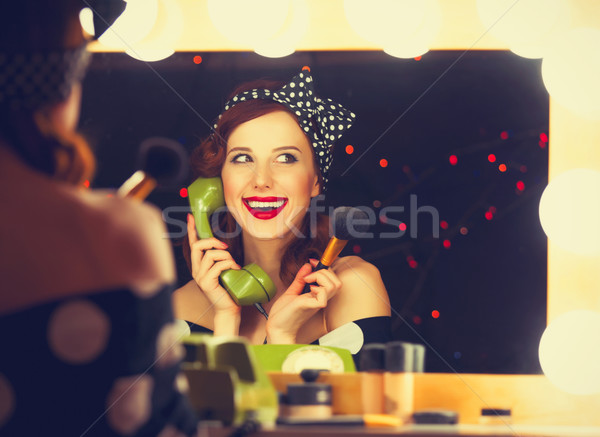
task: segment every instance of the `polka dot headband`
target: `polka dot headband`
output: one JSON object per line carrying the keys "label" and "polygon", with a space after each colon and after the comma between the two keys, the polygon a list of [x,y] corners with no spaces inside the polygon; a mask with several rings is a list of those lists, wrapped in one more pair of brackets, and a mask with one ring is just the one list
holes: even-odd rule
{"label": "polka dot headband", "polygon": [[304,69],[287,84],[277,91],[273,91],[266,89],[254,89],[238,94],[228,101],[224,108],[225,112],[239,102],[256,99],[272,100],[289,108],[298,118],[299,125],[311,141],[317,158],[324,183],[327,183],[329,169],[331,165],[333,145],[354,122],[356,115],[330,99],[317,97],[314,91],[312,75]]}
{"label": "polka dot headband", "polygon": [[35,110],[46,104],[65,100],[69,95],[73,84],[82,80],[91,57],[84,44],[76,49],[36,52],[0,52],[0,108],[7,108],[12,111],[22,109]]}

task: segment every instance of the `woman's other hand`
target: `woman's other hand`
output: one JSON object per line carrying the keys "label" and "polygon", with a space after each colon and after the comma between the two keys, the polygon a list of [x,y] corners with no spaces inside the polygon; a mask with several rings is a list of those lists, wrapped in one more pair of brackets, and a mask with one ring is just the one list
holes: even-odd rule
{"label": "woman's other hand", "polygon": [[[292,344],[296,343],[297,333],[308,320],[319,310],[326,307],[329,300],[334,297],[342,285],[340,280],[333,271],[325,269],[313,272],[311,266],[315,267],[319,261],[310,259],[310,264],[304,264],[298,272],[293,282],[288,288],[275,302],[271,308],[267,325],[267,343]],[[305,284],[314,282],[318,285],[310,285],[310,293],[302,294]]]}
{"label": "woman's other hand", "polygon": [[241,307],[236,304],[219,282],[219,276],[223,271],[231,269],[241,269],[227,250],[227,244],[215,238],[199,239],[196,232],[194,215],[188,214],[187,230],[191,253],[192,276],[201,292],[208,298],[214,311],[214,335],[238,335],[239,329]]}

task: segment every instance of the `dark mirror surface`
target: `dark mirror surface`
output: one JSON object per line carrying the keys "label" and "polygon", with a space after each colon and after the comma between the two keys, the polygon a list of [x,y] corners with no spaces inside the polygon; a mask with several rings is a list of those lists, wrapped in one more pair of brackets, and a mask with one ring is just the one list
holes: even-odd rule
{"label": "dark mirror surface", "polygon": [[[399,60],[379,52],[303,52],[281,59],[267,59],[251,53],[177,53],[165,61],[145,64],[122,54],[96,53],[85,83],[80,128],[94,146],[99,160],[93,187],[117,188],[134,172],[139,145],[149,137],[163,137],[180,142],[189,152],[206,136],[230,93],[241,82],[262,78],[287,81],[306,64],[311,68],[317,93],[340,103],[357,114],[356,123],[337,144],[325,206],[361,206],[373,213],[372,238],[351,241],[341,255],[358,254],[378,267],[391,297],[395,339],[427,344],[427,372],[512,373],[541,373],[536,350],[546,322],[546,294],[547,258],[546,239],[538,220],[538,203],[548,175],[548,96],[541,79],[540,61],[524,59],[505,51],[434,51],[417,60]],[[148,200],[162,209],[174,242],[184,234],[187,201],[176,188],[153,191]],[[181,284],[190,279],[178,247],[174,248]],[[193,63],[196,55],[202,55],[202,63]]]}

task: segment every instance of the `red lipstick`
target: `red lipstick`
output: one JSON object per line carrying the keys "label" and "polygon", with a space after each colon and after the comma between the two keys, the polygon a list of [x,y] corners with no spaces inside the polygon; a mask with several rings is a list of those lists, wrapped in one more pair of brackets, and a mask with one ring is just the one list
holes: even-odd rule
{"label": "red lipstick", "polygon": [[[263,220],[269,220],[277,216],[283,209],[287,205],[288,199],[281,197],[275,197],[271,196],[267,197],[254,197],[243,198],[243,203],[248,210],[255,218]],[[267,211],[263,211],[252,208],[248,203],[249,201],[268,202],[276,202],[284,200],[284,203],[280,207]]]}

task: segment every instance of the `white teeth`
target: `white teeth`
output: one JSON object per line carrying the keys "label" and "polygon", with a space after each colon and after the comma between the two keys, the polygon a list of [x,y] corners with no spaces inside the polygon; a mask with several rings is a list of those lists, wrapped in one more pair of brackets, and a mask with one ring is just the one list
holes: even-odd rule
{"label": "white teeth", "polygon": [[252,208],[258,208],[256,207],[266,208],[270,207],[271,208],[278,208],[284,204],[286,200],[279,200],[281,201],[273,202],[269,202],[251,201],[247,201],[248,205]]}

